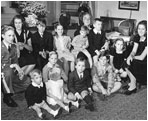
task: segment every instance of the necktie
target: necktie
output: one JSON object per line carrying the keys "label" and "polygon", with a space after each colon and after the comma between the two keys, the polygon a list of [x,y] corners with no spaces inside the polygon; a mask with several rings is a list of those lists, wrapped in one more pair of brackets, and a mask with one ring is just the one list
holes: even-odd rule
{"label": "necktie", "polygon": [[84,78],[83,77],[81,73],[80,75],[80,79]]}
{"label": "necktie", "polygon": [[11,46],[8,46],[8,50],[10,53],[11,50]]}

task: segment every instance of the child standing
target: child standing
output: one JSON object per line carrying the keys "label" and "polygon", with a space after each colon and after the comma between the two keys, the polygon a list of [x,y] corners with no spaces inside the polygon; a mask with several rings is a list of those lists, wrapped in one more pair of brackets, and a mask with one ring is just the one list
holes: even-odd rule
{"label": "child standing", "polygon": [[68,83],[68,88],[70,92],[69,91],[68,97],[69,99],[74,100],[83,100],[87,103],[86,104],[85,108],[91,111],[94,111],[94,108],[92,100],[93,100],[90,94],[92,93],[91,86],[91,77],[89,71],[85,69],[85,59],[81,58],[78,58],[76,62],[76,69],[74,71],[70,73],[70,75]]}
{"label": "child standing", "polygon": [[110,95],[110,94],[115,92],[120,89],[121,85],[121,82],[119,82],[115,81],[113,71],[111,65],[109,63],[109,57],[106,53],[105,51],[105,53],[100,55],[99,59],[100,60],[96,62],[98,63],[95,63],[92,71],[93,83],[93,90],[97,92],[102,93],[103,97],[104,96]]}
{"label": "child standing", "polygon": [[58,108],[56,111],[55,111],[50,108],[46,103],[45,100],[46,102],[46,87],[44,83],[42,82],[42,78],[41,73],[38,69],[34,69],[30,74],[32,82],[27,89],[25,93],[25,97],[29,108],[35,110],[39,118],[44,119],[45,117],[45,115],[41,112],[41,108],[42,108],[46,110],[55,117],[58,114],[59,110]]}
{"label": "child standing", "polygon": [[72,62],[71,63],[71,71],[75,70],[74,69],[74,61],[75,61],[74,57],[72,53],[70,53],[71,41],[70,37],[68,36],[63,35],[63,26],[61,24],[57,24],[55,27],[56,36],[55,34],[54,39],[55,48],[58,54],[59,59],[63,59],[64,63],[64,70],[67,76],[68,76],[69,70],[68,61]]}
{"label": "child standing", "polygon": [[87,35],[88,31],[89,31],[87,27],[86,26],[82,26],[80,31],[80,35],[78,35],[75,37],[74,38],[72,42],[73,47],[74,45],[74,50],[73,48],[72,52],[75,56],[76,58],[77,56],[80,51],[84,53],[87,57],[89,61],[90,67],[91,69],[92,67],[92,59],[90,53],[85,49],[88,48],[89,45]]}
{"label": "child standing", "polygon": [[[47,64],[43,69],[43,78],[46,85],[47,91],[47,102],[52,105],[56,105],[57,104],[59,105],[67,111],[69,112],[69,106],[64,104],[65,103],[69,104],[71,102],[74,106],[79,107],[79,106],[78,102],[74,102],[67,99],[67,96],[65,92],[64,91],[64,81],[67,82],[67,77],[65,73],[62,69],[57,63],[58,56],[56,52],[53,51],[49,53],[49,62]],[[66,86],[65,87],[66,89]]]}
{"label": "child standing", "polygon": [[127,55],[125,49],[125,43],[123,39],[121,38],[119,38],[115,40],[115,48],[113,48],[110,52],[111,56],[110,57],[110,62],[113,68],[113,70],[116,74],[117,77],[119,74],[119,77],[123,78],[127,77],[127,74],[125,70],[124,71],[125,61],[127,57]]}
{"label": "child standing", "polygon": [[88,37],[89,43],[89,47],[88,49],[93,59],[94,63],[96,63],[98,59],[98,57],[100,54],[102,49],[107,50],[108,48],[109,43],[110,42],[106,41],[105,33],[106,32],[102,31],[102,23],[101,19],[97,18],[94,20],[93,27],[94,25],[94,29],[92,29],[89,33]]}

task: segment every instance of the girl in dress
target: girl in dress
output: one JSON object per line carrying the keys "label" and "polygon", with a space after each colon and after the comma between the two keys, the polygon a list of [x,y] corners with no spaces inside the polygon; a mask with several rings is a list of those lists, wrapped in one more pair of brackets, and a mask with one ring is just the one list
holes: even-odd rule
{"label": "girl in dress", "polygon": [[130,65],[129,69],[126,69],[128,75],[130,79],[130,82],[128,90],[124,93],[128,95],[129,95],[133,93],[136,93],[137,89],[136,86],[136,82],[140,82],[138,83],[146,85],[147,83],[147,21],[145,20],[141,21],[140,21],[137,26],[137,33],[134,38],[134,46],[132,51],[127,59],[127,64]]}
{"label": "girl in dress", "polygon": [[33,49],[32,50],[31,34],[25,27],[23,21],[23,19],[21,15],[17,15],[13,18],[12,23],[12,24],[15,29],[15,42],[17,43],[19,50],[18,49],[19,54],[18,52],[19,60],[18,58],[19,65],[22,69],[23,70],[25,75],[29,74],[30,71],[33,70],[34,66],[35,68],[35,60],[32,53]]}
{"label": "girl in dress", "polygon": [[70,68],[72,72],[74,69],[74,61],[75,61],[74,57],[72,53],[70,53],[71,44],[71,40],[69,36],[67,36],[63,35],[63,26],[61,24],[57,24],[55,27],[56,36],[55,34],[54,39],[55,48],[58,54],[58,58],[62,60],[63,62],[64,60],[64,70],[67,76],[68,76],[69,69],[68,62],[69,60],[70,62],[70,66],[71,64]]}
{"label": "girl in dress", "polygon": [[70,100],[67,99],[67,96],[65,92],[64,93],[64,89],[66,86],[64,88],[64,82],[65,80],[66,84],[68,79],[66,75],[60,66],[57,64],[58,56],[56,52],[53,51],[49,53],[49,61],[45,67],[43,69],[43,79],[46,85],[47,93],[47,102],[52,105],[56,105],[57,104],[59,105],[64,109],[69,112],[69,105],[65,105],[64,103],[70,104],[69,103],[71,102],[74,106],[79,107],[79,105],[78,101],[74,102]]}
{"label": "girl in dress", "polygon": [[123,78],[127,77],[126,69],[125,71],[124,69],[125,61],[127,57],[127,55],[125,49],[125,44],[123,39],[121,38],[117,38],[115,42],[115,48],[111,49],[110,54],[111,54],[110,57],[110,64],[112,65],[113,71],[114,71],[116,75],[114,76],[116,76],[118,81],[121,81],[120,77]]}

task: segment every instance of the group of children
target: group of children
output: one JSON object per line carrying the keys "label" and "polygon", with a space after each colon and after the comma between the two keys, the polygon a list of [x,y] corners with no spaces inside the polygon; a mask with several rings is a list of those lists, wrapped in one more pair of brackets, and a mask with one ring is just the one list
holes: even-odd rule
{"label": "group of children", "polygon": [[[102,21],[97,18],[94,21],[93,26],[94,28],[90,30],[85,26],[81,26],[80,34],[74,37],[72,41],[69,36],[64,35],[63,25],[59,24],[55,25],[55,35],[52,39],[52,35],[49,36],[51,41],[53,38],[53,42],[45,44],[46,43],[37,41],[40,36],[48,36],[43,34],[45,30],[45,22],[40,21],[37,26],[38,30],[38,33],[34,34],[32,43],[33,45],[35,55],[37,58],[39,69],[33,69],[30,73],[31,83],[28,87],[25,92],[25,97],[27,101],[28,107],[36,111],[39,118],[44,119],[45,115],[41,112],[41,108],[46,110],[55,117],[59,114],[61,107],[68,112],[70,112],[71,104],[79,109],[81,100],[84,100],[86,104],[84,108],[91,111],[95,110],[93,97],[92,96],[93,91],[100,93],[105,97],[117,91],[121,88],[122,84],[122,78],[127,78],[126,63],[125,61],[128,56],[126,52],[125,43],[123,39],[117,38],[114,44],[113,48],[109,48],[109,41],[106,39],[105,34],[102,30]],[[90,70],[86,68],[86,58],[82,57],[78,57],[78,55],[81,51],[87,58],[90,66]],[[60,107],[54,111],[49,105],[54,105],[58,104]],[[5,33],[10,30],[6,30],[3,35],[4,40],[8,39]],[[58,60],[63,61],[63,68],[58,64]],[[46,49],[39,47],[41,46],[47,46]],[[12,36],[11,40],[12,42],[14,38]],[[68,66],[70,61],[70,67]],[[12,32],[14,31],[12,28]]]}
{"label": "group of children", "polygon": [[[70,106],[71,104],[79,108],[80,104],[80,100],[84,100],[86,103],[85,108],[91,111],[95,111],[93,102],[94,103],[92,95],[93,91],[100,93],[104,96],[108,96],[113,93],[120,89],[121,85],[121,80],[120,75],[124,77],[127,76],[122,64],[124,61],[125,56],[124,51],[124,40],[120,38],[116,40],[115,45],[115,49],[111,55],[112,64],[109,63],[109,56],[111,56],[107,53],[108,45],[108,41],[105,41],[105,39],[101,42],[102,46],[98,47],[92,43],[91,47],[92,56],[86,48],[90,45],[89,44],[87,36],[88,30],[85,26],[81,26],[80,34],[73,38],[72,44],[70,37],[63,35],[63,29],[62,25],[58,24],[55,28],[56,36],[54,37],[55,47],[57,51],[52,51],[47,54],[49,54],[48,63],[44,66],[42,74],[37,70],[32,70],[31,75],[32,85],[27,88],[26,95],[26,99],[29,107],[35,110],[40,118],[43,118],[41,112],[36,109],[41,108],[45,108],[41,106],[47,101],[48,104],[54,105],[58,104],[61,107],[68,112],[70,112]],[[71,72],[68,77],[68,71],[66,75],[66,73],[58,63],[57,64],[58,59],[63,59],[63,62],[71,61]],[[46,91],[42,91],[44,96],[43,100],[42,97],[39,103],[38,100],[39,95],[32,93],[36,90],[31,87],[37,88],[35,89],[39,91],[41,87],[44,87]],[[82,57],[77,57],[79,51],[83,53],[87,56],[90,66],[91,71],[88,69],[86,69],[86,59]],[[98,19],[96,19],[94,24],[95,24],[94,32],[101,31],[101,21]],[[56,117],[57,113],[58,115],[59,107],[55,112],[48,109],[45,109]],[[74,48],[70,53],[70,48],[71,44]],[[35,99],[34,103],[30,104],[31,99]],[[102,41],[102,36],[100,33],[99,37]],[[43,75],[43,83],[41,80],[41,75]],[[39,78],[40,83],[35,82]],[[95,44],[96,38],[94,41],[95,35],[93,40]],[[118,74],[118,78],[116,80],[115,78]],[[99,26],[100,30],[97,27]]]}

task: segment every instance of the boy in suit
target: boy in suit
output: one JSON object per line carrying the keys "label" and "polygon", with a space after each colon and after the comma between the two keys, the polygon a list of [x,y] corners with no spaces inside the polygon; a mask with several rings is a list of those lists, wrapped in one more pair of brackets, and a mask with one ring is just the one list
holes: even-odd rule
{"label": "boy in suit", "polygon": [[78,58],[76,62],[76,69],[74,71],[70,73],[70,75],[68,83],[68,88],[70,92],[69,91],[68,97],[69,99],[74,100],[84,100],[86,103],[85,109],[87,109],[91,111],[94,111],[93,100],[91,96],[92,91],[91,86],[91,76],[88,70],[85,69],[85,59],[83,58]]}
{"label": "boy in suit", "polygon": [[102,23],[101,19],[97,18],[94,20],[93,27],[94,25],[94,29],[92,29],[89,33],[88,37],[89,43],[89,47],[88,49],[93,59],[94,63],[96,63],[99,55],[100,55],[101,51],[103,51],[107,49],[108,49],[109,42],[107,40],[106,42],[105,32],[101,30],[102,28]]}
{"label": "boy in suit", "polygon": [[46,26],[46,22],[45,19],[39,19],[37,25],[38,32],[37,30],[37,32],[33,34],[32,39],[33,52],[36,60],[37,60],[37,67],[39,70],[43,70],[41,69],[46,65],[48,61],[48,57],[46,57],[48,52],[53,51],[53,38],[52,34],[48,32],[45,30]]}

